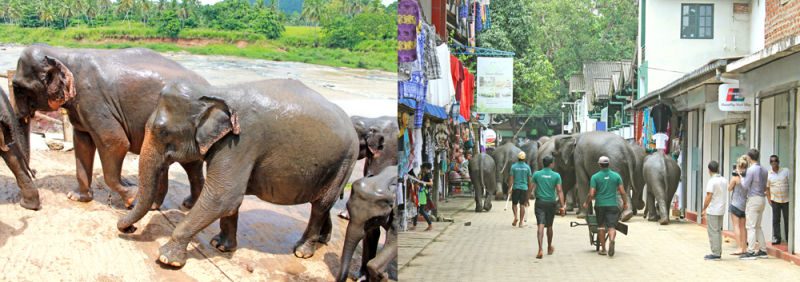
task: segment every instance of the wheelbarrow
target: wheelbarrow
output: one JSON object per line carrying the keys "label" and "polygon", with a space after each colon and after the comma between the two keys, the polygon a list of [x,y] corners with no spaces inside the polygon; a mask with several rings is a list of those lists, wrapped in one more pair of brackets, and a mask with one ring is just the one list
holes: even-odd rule
{"label": "wheelbarrow", "polygon": [[[586,223],[580,223],[574,221],[570,222],[570,227],[582,226],[584,225],[588,226],[589,234],[590,244],[595,246],[597,251],[599,251],[601,247],[601,241],[599,237],[599,225],[597,222],[596,215],[592,214],[585,217]],[[628,227],[625,223],[618,222],[615,228],[617,232],[627,235],[628,231]],[[607,241],[609,235],[606,231],[605,235]]]}

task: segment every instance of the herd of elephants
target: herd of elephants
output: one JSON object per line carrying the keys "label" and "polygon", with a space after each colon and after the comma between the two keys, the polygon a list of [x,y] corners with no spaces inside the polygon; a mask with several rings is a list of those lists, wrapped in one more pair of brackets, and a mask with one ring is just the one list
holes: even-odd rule
{"label": "herd of elephants", "polygon": [[[74,129],[74,148],[78,186],[66,195],[74,201],[87,202],[92,201],[91,180],[96,151],[99,155],[106,185],[119,194],[129,211],[118,220],[117,227],[122,233],[136,232],[134,225],[149,211],[160,207],[168,191],[168,167],[178,162],[189,176],[191,195],[182,202],[190,211],[174,230],[169,241],[159,249],[157,257],[161,263],[178,267],[185,265],[187,245],[194,236],[219,218],[221,231],[210,241],[219,251],[228,252],[236,248],[238,211],[245,195],[254,195],[267,202],[282,205],[311,204],[310,220],[302,236],[294,247],[294,254],[301,259],[314,256],[317,243],[326,243],[331,239],[332,225],[330,210],[343,195],[345,187],[359,159],[365,159],[364,178],[353,182],[350,197],[346,205],[350,214],[337,281],[346,281],[354,251],[363,239],[362,265],[355,277],[368,276],[370,281],[383,279],[387,267],[397,255],[396,207],[397,159],[397,120],[395,116],[376,118],[350,117],[339,107],[297,80],[277,79],[222,86],[211,86],[203,77],[149,49],[135,48],[116,50],[66,50],[42,44],[28,46],[21,54],[11,84],[12,100],[3,92],[0,121],[0,153],[16,179],[22,195],[20,206],[34,210],[40,209],[39,193],[33,181],[36,172],[30,168],[30,120],[37,111],[65,110]],[[123,160],[128,152],[140,155],[138,186],[121,179]],[[384,248],[378,250],[381,227],[387,231]]]}
{"label": "herd of elephants", "polygon": [[[650,221],[658,221],[662,224],[669,224],[668,208],[679,184],[681,175],[679,163],[659,150],[648,154],[644,148],[630,143],[618,135],[602,131],[543,137],[536,141],[531,141],[519,146],[511,141],[473,157],[468,164],[472,184],[475,189],[476,212],[490,211],[492,198],[502,199],[504,189],[499,189],[508,183],[510,167],[515,163],[519,152],[525,152],[527,163],[534,172],[542,168],[544,156],[553,156],[555,160],[553,169],[562,176],[562,185],[568,212],[578,208],[579,217],[585,216],[586,212],[582,205],[586,200],[589,193],[591,176],[601,170],[596,161],[602,156],[608,156],[611,161],[609,168],[620,175],[629,198],[633,201],[621,215],[621,221],[627,221],[644,208],[644,216]],[[618,194],[618,207],[622,210],[622,200]],[[646,189],[646,205],[642,196]],[[591,206],[587,211],[591,213]]]}

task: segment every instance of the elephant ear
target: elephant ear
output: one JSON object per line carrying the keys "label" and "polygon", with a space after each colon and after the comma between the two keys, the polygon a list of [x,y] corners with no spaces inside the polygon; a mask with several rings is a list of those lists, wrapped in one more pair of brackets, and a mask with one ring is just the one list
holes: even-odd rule
{"label": "elephant ear", "polygon": [[374,129],[366,141],[368,146],[369,151],[377,158],[383,150],[385,143],[385,139],[383,135],[379,129]]}
{"label": "elephant ear", "polygon": [[561,157],[565,164],[569,164],[572,158],[576,144],[576,140],[572,137],[566,137],[559,141]]}
{"label": "elephant ear", "polygon": [[52,108],[58,108],[76,95],[76,91],[74,85],[74,77],[72,72],[61,62],[57,59],[50,56],[45,56],[45,66],[40,74],[40,78],[46,89],[48,101]]}
{"label": "elephant ear", "polygon": [[222,99],[216,97],[204,96],[200,98],[204,105],[204,112],[199,118],[197,122],[196,140],[200,149],[200,154],[205,154],[213,144],[230,132],[234,134],[240,134],[240,127],[238,121],[238,113]]}

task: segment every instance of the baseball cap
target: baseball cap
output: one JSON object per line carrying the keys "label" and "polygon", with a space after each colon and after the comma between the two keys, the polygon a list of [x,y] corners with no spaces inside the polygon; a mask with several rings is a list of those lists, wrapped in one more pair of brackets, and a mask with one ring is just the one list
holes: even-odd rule
{"label": "baseball cap", "polygon": [[598,163],[601,164],[608,164],[610,163],[610,159],[609,158],[605,156],[601,156],[599,159]]}
{"label": "baseball cap", "polygon": [[518,155],[518,158],[521,159],[525,159],[526,155],[524,152],[520,152]]}

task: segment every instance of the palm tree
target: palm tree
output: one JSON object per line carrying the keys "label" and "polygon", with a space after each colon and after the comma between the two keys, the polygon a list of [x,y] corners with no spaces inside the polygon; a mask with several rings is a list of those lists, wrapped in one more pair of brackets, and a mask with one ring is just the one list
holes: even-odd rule
{"label": "palm tree", "polygon": [[351,16],[354,16],[362,12],[363,12],[364,7],[364,3],[360,0],[349,0],[346,4],[346,9]]}
{"label": "palm tree", "polygon": [[157,4],[156,5],[156,10],[159,14],[160,13],[164,11],[167,10],[167,4],[166,0],[159,0]]}
{"label": "palm tree", "polygon": [[65,29],[67,25],[66,20],[76,15],[78,11],[78,10],[75,9],[75,3],[79,0],[65,0],[60,9],[58,14],[62,17],[63,22]]}
{"label": "palm tree", "polygon": [[279,0],[270,0],[268,7],[274,14],[277,14],[279,10]]}
{"label": "palm tree", "polygon": [[187,6],[185,0],[181,5],[177,6],[175,10],[176,14],[181,18],[181,28],[183,28],[184,24],[186,18],[188,18],[189,12],[189,10]]}
{"label": "palm tree", "polygon": [[253,4],[253,8],[256,10],[263,9],[266,7],[265,0],[258,0]]}
{"label": "palm tree", "polygon": [[86,5],[83,6],[83,13],[89,20],[92,27],[93,27],[93,18],[97,16],[98,9],[98,5],[94,2],[96,0],[86,0]]}
{"label": "palm tree", "polygon": [[316,35],[316,28],[318,27],[318,23],[324,6],[324,0],[305,0],[302,5],[302,17],[308,21],[312,21],[315,23],[314,30],[314,38]]}
{"label": "palm tree", "polygon": [[383,9],[381,9],[381,1],[379,0],[372,0],[366,6],[364,10],[369,13],[378,13],[383,11]]}
{"label": "palm tree", "polygon": [[44,9],[40,15],[40,20],[44,21],[47,28],[48,24],[48,23],[54,20],[54,13],[52,9],[53,8],[48,7],[46,8],[44,8]]}
{"label": "palm tree", "polygon": [[118,9],[125,9],[126,11],[125,19],[127,19],[129,24],[129,30],[131,30],[129,16],[130,11],[134,5],[135,4],[134,0],[119,0],[118,5]]}
{"label": "palm tree", "polygon": [[99,14],[101,15],[105,15],[112,6],[112,4],[111,0],[99,0],[98,4],[100,12]]}
{"label": "palm tree", "polygon": [[147,26],[147,14],[152,8],[152,2],[149,1],[151,0],[140,0],[137,8],[141,11],[142,15],[143,23],[144,21],[145,26]]}

